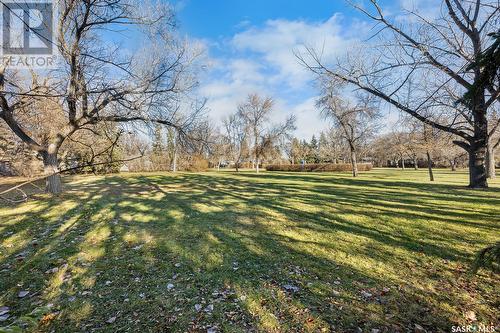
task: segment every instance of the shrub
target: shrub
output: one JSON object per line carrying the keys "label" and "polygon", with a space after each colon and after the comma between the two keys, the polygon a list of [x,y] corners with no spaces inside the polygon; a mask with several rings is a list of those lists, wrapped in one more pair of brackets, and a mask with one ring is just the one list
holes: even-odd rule
{"label": "shrub", "polygon": [[[311,164],[301,165],[297,164],[289,165],[270,165],[266,166],[266,171],[278,171],[301,172],[324,172],[347,171],[352,171],[352,165],[343,163],[342,164],[326,163],[321,163],[319,164]],[[373,167],[371,163],[361,163],[357,165],[358,167],[358,171],[370,171]]]}
{"label": "shrub", "polygon": [[189,163],[186,168],[186,171],[194,172],[198,172],[205,171],[209,168],[209,163],[207,159],[206,159],[202,156],[198,155],[194,155],[189,162]]}

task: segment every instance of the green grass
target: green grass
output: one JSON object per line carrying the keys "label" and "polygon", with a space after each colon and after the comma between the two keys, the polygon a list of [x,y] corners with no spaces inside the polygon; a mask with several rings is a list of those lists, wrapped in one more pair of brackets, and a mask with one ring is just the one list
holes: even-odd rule
{"label": "green grass", "polygon": [[[52,312],[36,330],[44,332],[128,332],[205,332],[211,327],[220,332],[351,332],[370,332],[374,327],[382,332],[413,331],[416,323],[431,331],[451,332],[451,326],[470,323],[472,311],[480,324],[497,324],[500,278],[489,271],[481,271],[477,276],[466,274],[475,252],[499,240],[500,212],[500,180],[493,181],[489,190],[467,190],[465,172],[436,171],[437,182],[429,183],[426,172],[378,169],[354,179],[347,174],[250,173],[216,172],[193,174],[137,174],[67,177],[66,194],[57,199],[40,195],[23,204],[0,207],[0,306],[9,306],[12,318],[0,324],[6,325],[40,305],[53,304]],[[30,291],[29,295],[20,299],[17,294],[22,290]],[[298,291],[286,290],[286,285],[298,287]],[[58,272],[45,272],[57,266]],[[113,323],[105,322],[112,317],[117,317]]]}

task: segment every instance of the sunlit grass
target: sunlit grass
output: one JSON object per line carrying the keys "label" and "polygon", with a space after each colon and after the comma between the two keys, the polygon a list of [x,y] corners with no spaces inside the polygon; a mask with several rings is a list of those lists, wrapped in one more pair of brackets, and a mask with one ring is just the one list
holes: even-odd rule
{"label": "sunlit grass", "polygon": [[[500,292],[498,276],[484,270],[476,277],[466,273],[475,251],[499,240],[500,180],[492,181],[489,190],[472,191],[465,188],[467,177],[465,172],[436,171],[436,183],[429,182],[425,171],[378,169],[354,179],[347,174],[252,173],[214,172],[195,174],[129,174],[105,176],[75,176],[66,179],[67,190],[59,199],[40,194],[24,204],[0,207],[0,306],[10,306],[10,317],[2,325],[29,312],[39,305],[54,304],[55,318],[38,330],[59,332],[102,331],[205,331],[211,327],[226,332],[267,331],[273,332],[312,331],[336,332],[379,329],[383,332],[413,331],[415,323],[431,331],[451,331],[451,325],[471,323],[471,311],[479,324],[495,324]],[[23,299],[17,296],[22,289],[31,292]]]}

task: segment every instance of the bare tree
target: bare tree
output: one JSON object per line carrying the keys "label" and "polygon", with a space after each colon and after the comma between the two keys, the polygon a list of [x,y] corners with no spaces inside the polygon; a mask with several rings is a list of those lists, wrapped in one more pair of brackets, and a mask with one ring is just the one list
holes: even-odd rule
{"label": "bare tree", "polygon": [[[60,69],[52,73],[50,77],[42,82],[34,77],[32,81],[19,80],[16,73],[5,68],[0,69],[0,117],[19,138],[42,157],[47,178],[46,188],[49,193],[58,193],[63,190],[59,173],[59,151],[63,143],[78,131],[91,130],[95,124],[108,122],[121,123],[157,123],[176,128],[181,133],[185,133],[193,125],[199,110],[183,116],[179,114],[179,100],[183,92],[188,91],[196,84],[190,66],[198,54],[190,50],[184,41],[177,39],[174,34],[175,20],[171,7],[165,5],[157,5],[149,11],[146,5],[123,0],[65,0],[60,3],[61,15],[56,27],[57,39],[55,43],[63,59]],[[35,101],[50,99],[59,104],[64,121],[55,133],[41,141],[23,122],[22,112],[35,105]],[[102,31],[116,31],[120,27],[130,27],[143,33],[145,42],[143,50],[131,56],[124,52],[120,52],[120,45],[113,43],[113,38],[102,38]],[[49,124],[39,124],[43,127]]]}
{"label": "bare tree", "polygon": [[345,145],[342,139],[343,135],[342,130],[337,127],[332,127],[327,131],[328,151],[328,158],[336,165],[343,154],[346,149]]}
{"label": "bare tree", "polygon": [[278,144],[280,140],[285,137],[289,137],[291,132],[296,129],[295,124],[295,118],[292,114],[292,116],[288,117],[285,122],[281,124],[277,124],[273,125],[262,132],[260,137],[257,142],[257,144],[254,148],[256,151],[257,163],[256,168],[256,172],[259,172],[259,165],[262,159],[263,158],[269,155],[274,155],[275,159],[279,153],[279,149]]}
{"label": "bare tree", "polygon": [[410,117],[403,118],[403,127],[406,134],[405,147],[407,152],[409,156],[412,160],[414,165],[414,169],[418,171],[418,163],[419,155],[422,155],[423,149],[422,149],[420,128],[422,127],[422,123],[414,118]]}
{"label": "bare tree", "polygon": [[[380,42],[372,47],[366,45],[361,49],[348,55],[345,59],[338,59],[335,65],[326,65],[318,52],[311,48],[307,49],[310,59],[298,56],[306,66],[317,74],[335,77],[373,95],[426,124],[440,130],[453,134],[461,139],[454,142],[469,153],[469,186],[473,188],[483,188],[488,186],[485,165],[485,161],[488,139],[488,115],[498,102],[500,90],[497,70],[491,79],[485,80],[485,76],[491,74],[489,67],[477,61],[493,41],[487,34],[497,30],[500,11],[498,1],[476,0],[443,0],[438,18],[434,19],[427,18],[416,10],[407,10],[408,17],[403,21],[392,20],[380,6],[377,0],[370,0],[368,8],[356,4],[352,5],[376,23]],[[459,103],[466,92],[471,92],[467,103]],[[489,128],[496,129],[500,125],[498,121]]]}
{"label": "bare tree", "polygon": [[366,94],[358,94],[353,98],[354,102],[342,97],[338,86],[345,86],[337,80],[331,80],[323,83],[323,87],[324,93],[317,103],[324,118],[332,120],[337,127],[341,129],[343,138],[348,144],[350,151],[350,157],[352,165],[352,173],[354,177],[358,177],[357,159],[356,155],[361,141],[365,140],[374,133],[375,127],[375,121],[378,116],[378,111],[373,102],[373,98]]}
{"label": "bare tree", "polygon": [[240,104],[238,107],[238,111],[248,127],[252,140],[253,162],[256,171],[258,172],[259,168],[259,141],[265,128],[265,124],[269,121],[269,117],[274,103],[270,97],[262,98],[256,94],[250,94],[245,102]]}
{"label": "bare tree", "polygon": [[451,171],[456,171],[458,167],[466,161],[466,152],[462,149],[451,142],[452,141],[448,138],[442,142],[441,147],[440,156],[450,164]]}
{"label": "bare tree", "polygon": [[[496,167],[495,152],[500,145],[500,128],[496,128],[490,125],[491,128],[489,133],[488,150],[487,148],[486,162],[487,176],[492,179],[496,178]],[[500,120],[500,111],[494,110],[497,112],[492,113],[489,120],[489,124],[494,124]]]}
{"label": "bare tree", "polygon": [[239,112],[237,112],[224,119],[225,135],[225,139],[227,143],[229,154],[233,160],[235,164],[236,171],[238,172],[242,159],[245,158],[248,153],[248,144],[249,130],[247,127],[245,120]]}
{"label": "bare tree", "polygon": [[230,151],[229,148],[228,141],[226,136],[222,134],[217,130],[211,136],[208,146],[209,159],[212,165],[216,167],[219,172],[224,161],[226,161]]}
{"label": "bare tree", "polygon": [[239,116],[245,120],[246,126],[250,132],[252,141],[253,164],[254,162],[256,172],[259,172],[259,167],[262,155],[269,146],[273,144],[281,137],[288,134],[290,131],[295,129],[295,118],[293,115],[287,118],[285,123],[272,126],[269,126],[270,117],[274,103],[270,97],[262,98],[256,94],[250,94],[245,102],[238,106],[238,110]]}

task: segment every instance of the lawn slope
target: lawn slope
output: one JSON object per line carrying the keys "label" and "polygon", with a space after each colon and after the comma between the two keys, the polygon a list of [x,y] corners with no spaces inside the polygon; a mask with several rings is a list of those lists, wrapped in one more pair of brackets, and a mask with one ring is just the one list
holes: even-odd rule
{"label": "lawn slope", "polygon": [[[8,306],[10,318],[0,324],[5,326],[41,305],[54,304],[37,331],[48,332],[128,332],[206,332],[209,328],[215,332],[354,332],[378,329],[382,332],[412,331],[421,327],[431,332],[450,332],[452,325],[472,323],[495,324],[500,292],[498,276],[482,270],[478,276],[468,276],[467,271],[474,252],[500,239],[500,181],[494,181],[489,190],[473,191],[466,189],[466,172],[436,171],[436,183],[429,183],[426,172],[378,169],[354,179],[344,173],[298,174],[274,172],[252,173],[214,172],[195,174],[138,174],[67,177],[66,192],[58,199],[39,194],[23,204],[0,206],[0,306]],[[20,291],[30,292],[20,299]]]}

